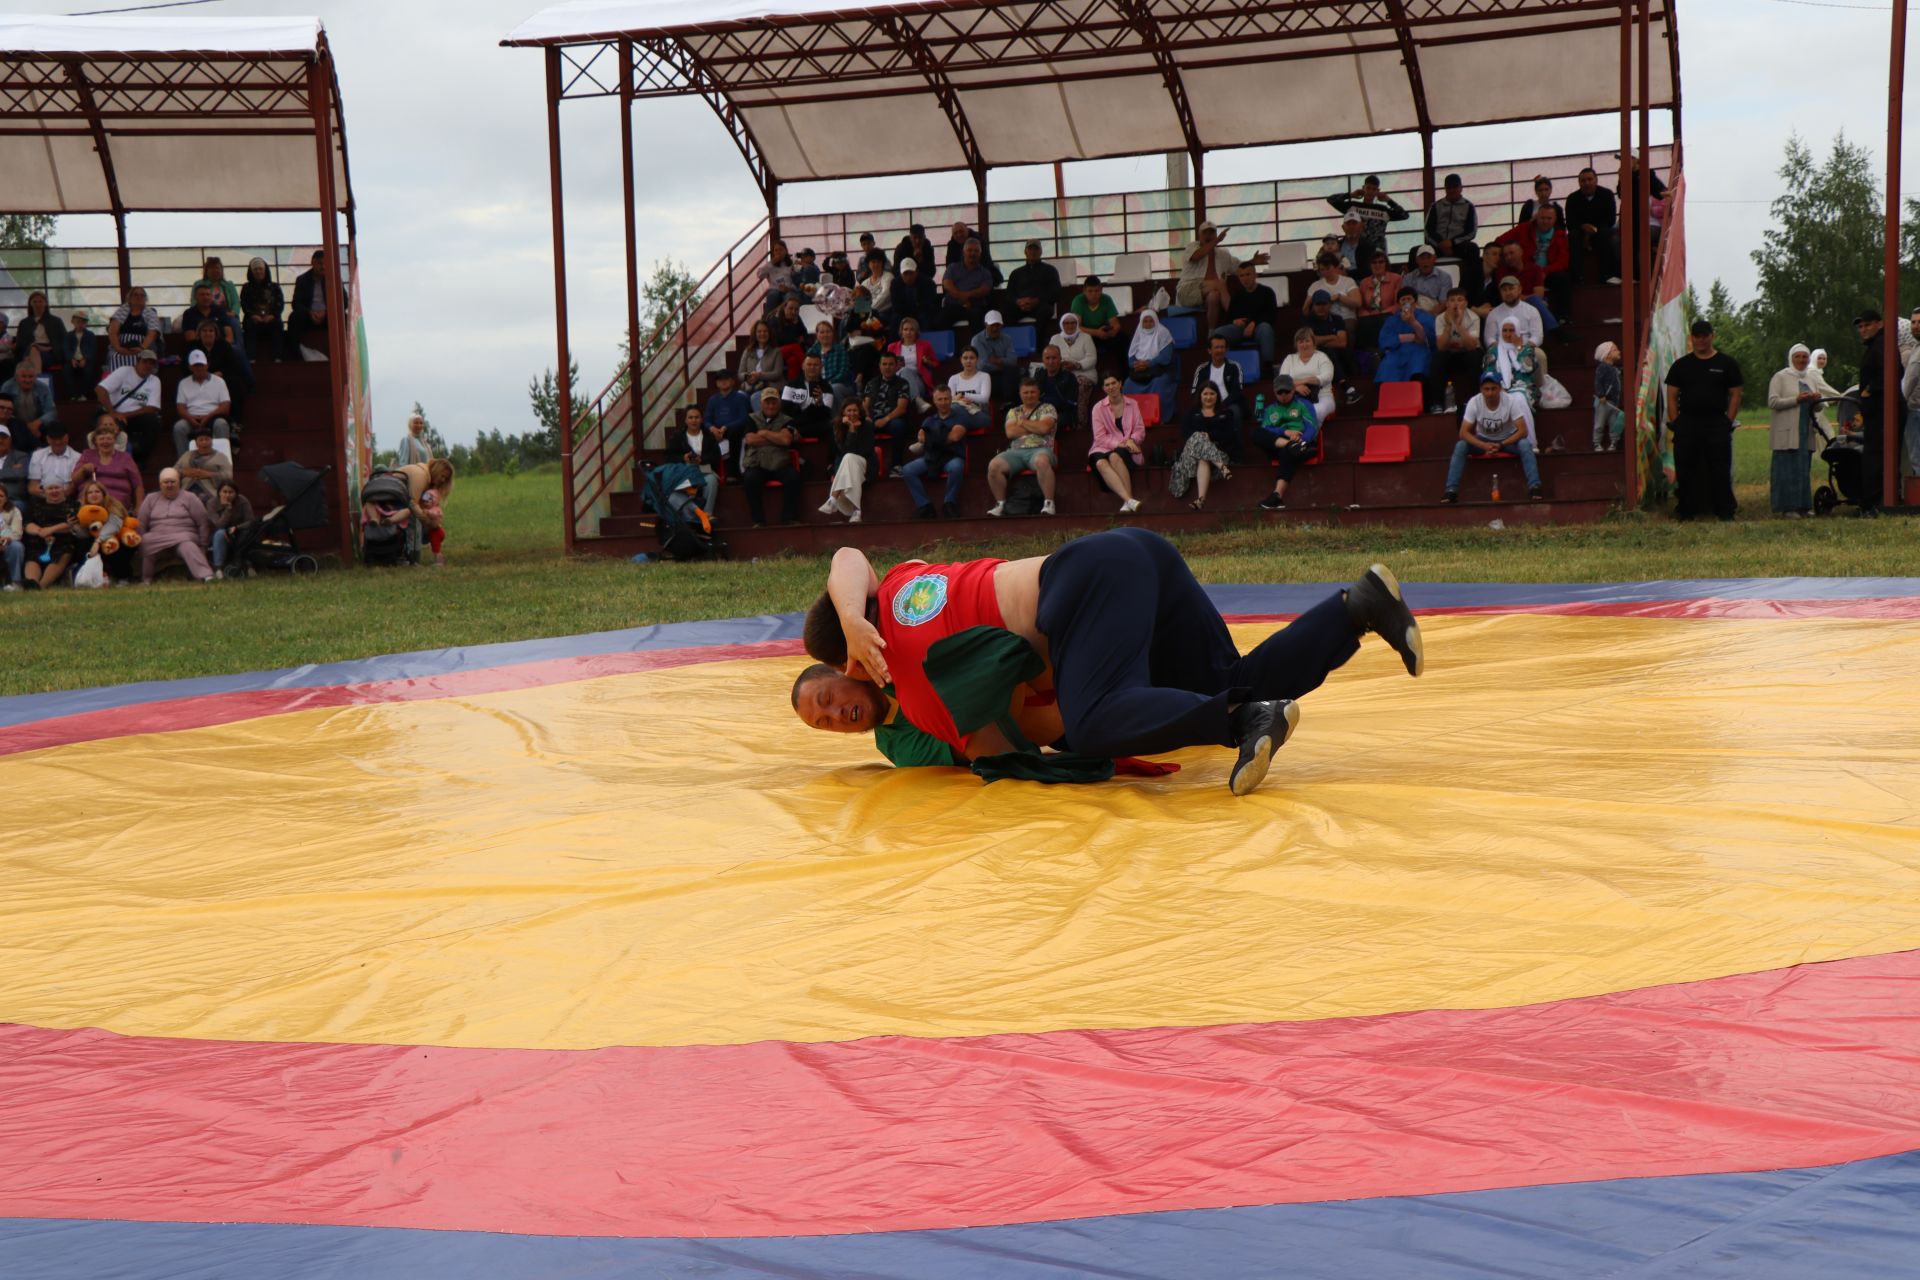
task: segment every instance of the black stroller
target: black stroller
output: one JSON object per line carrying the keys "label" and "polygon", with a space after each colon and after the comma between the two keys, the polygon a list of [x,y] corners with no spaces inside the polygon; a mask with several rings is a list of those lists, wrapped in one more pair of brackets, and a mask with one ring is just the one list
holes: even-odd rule
{"label": "black stroller", "polygon": [[247,575],[268,570],[298,574],[318,572],[319,563],[315,555],[299,546],[298,531],[324,527],[328,521],[323,481],[332,469],[331,465],[316,471],[294,462],[285,461],[261,467],[260,474],[281,498],[281,503],[241,530],[229,555],[229,565],[243,568]]}
{"label": "black stroller", "polygon": [[697,482],[701,475],[698,469],[682,464],[668,464],[648,468],[643,475],[643,503],[656,513],[655,529],[659,540],[663,559],[693,561],[730,558],[729,547],[716,531],[712,520],[684,485]]}
{"label": "black stroller", "polygon": [[[362,562],[368,566],[410,564],[418,564],[421,541],[421,533],[418,519],[409,519],[402,524],[363,519],[360,526],[360,548]],[[411,490],[406,476],[398,471],[376,470],[363,483],[359,497],[362,507],[372,505],[387,518],[411,509]]]}
{"label": "black stroller", "polygon": [[[1813,426],[1821,441],[1819,456],[1828,469],[1828,482],[1818,487],[1813,496],[1815,515],[1830,515],[1840,504],[1861,508],[1863,489],[1863,444],[1858,434],[1829,434],[1820,418],[1816,414]],[[1858,417],[1859,403],[1852,396],[1824,399],[1823,404],[1838,404],[1843,422]]]}

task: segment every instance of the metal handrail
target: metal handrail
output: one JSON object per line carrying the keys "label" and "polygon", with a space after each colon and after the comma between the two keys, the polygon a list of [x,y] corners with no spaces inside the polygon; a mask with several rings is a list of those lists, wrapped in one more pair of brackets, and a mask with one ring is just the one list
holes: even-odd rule
{"label": "metal handrail", "polygon": [[[1161,190],[991,202],[988,207],[988,250],[1002,265],[1018,263],[1025,242],[1039,240],[1048,259],[1071,259],[1087,274],[1108,274],[1119,254],[1147,253],[1153,274],[1172,275],[1192,224],[1192,192]],[[1345,174],[1207,186],[1207,216],[1230,229],[1230,245],[1250,250],[1291,243],[1317,245],[1322,235],[1338,231],[1338,216],[1325,201],[1328,195],[1357,188],[1363,175]],[[1466,194],[1479,208],[1482,240],[1513,225],[1537,175],[1554,179],[1557,199],[1570,190],[1580,168],[1590,165],[1606,173],[1618,167],[1610,151],[1450,166],[1463,177]],[[870,231],[888,254],[913,222],[927,225],[936,251],[946,242],[939,230],[951,221],[974,221],[973,204],[953,204],[782,217],[783,238],[794,248],[813,247],[822,256],[837,249],[856,253],[859,232]],[[1421,169],[1380,172],[1384,191],[1410,210],[1410,220],[1390,226],[1389,249],[1402,255],[1420,243],[1430,195],[1421,191]],[[1656,169],[1671,163],[1671,148],[1655,148],[1653,158]]]}
{"label": "metal handrail", "polygon": [[[31,291],[47,292],[51,311],[64,319],[76,309],[85,309],[94,323],[101,324],[125,301],[119,283],[118,248],[110,246],[51,246],[0,249],[0,308],[17,320]],[[200,278],[206,257],[221,257],[228,281],[238,288],[244,281],[249,259],[258,255],[268,263],[270,275],[290,301],[295,278],[306,271],[317,245],[187,246],[130,249],[133,283],[147,290],[149,302],[168,324],[192,304],[191,285]]]}
{"label": "metal handrail", "polygon": [[[577,536],[591,536],[594,522],[612,493],[632,489],[634,464],[649,441],[663,440],[675,414],[717,351],[737,334],[743,313],[758,317],[757,295],[752,283],[766,258],[767,221],[763,218],[731,246],[663,315],[641,346],[644,352],[638,378],[630,378],[631,363],[624,359],[575,424],[573,450],[566,461],[573,475],[574,509],[569,515]],[[639,404],[639,429],[635,430],[634,405]]]}

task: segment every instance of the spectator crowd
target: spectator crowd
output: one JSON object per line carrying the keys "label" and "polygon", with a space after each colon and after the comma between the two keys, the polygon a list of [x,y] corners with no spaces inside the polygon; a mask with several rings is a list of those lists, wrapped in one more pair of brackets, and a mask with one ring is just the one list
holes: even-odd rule
{"label": "spectator crowd", "polygon": [[[256,521],[252,507],[235,482],[233,458],[257,362],[325,358],[325,324],[329,306],[337,304],[321,252],[313,253],[309,270],[297,277],[291,309],[264,259],[253,258],[241,282],[228,280],[220,257],[207,257],[186,310],[168,326],[141,287],[131,288],[97,333],[87,310],[73,310],[63,328],[43,291],[31,292],[18,323],[0,313],[0,581],[0,590],[41,589],[73,581],[109,583],[150,582],[161,567],[175,559],[198,581],[224,577],[230,552]],[[86,405],[84,431],[62,420],[61,405]],[[163,364],[184,366],[169,396],[158,373]],[[169,351],[168,332],[180,338]]]}
{"label": "spectator crowd", "polygon": [[[1123,314],[1099,276],[1086,276],[1070,293],[1036,240],[1006,272],[967,222],[955,222],[938,246],[918,223],[888,253],[867,233],[853,255],[771,245],[760,321],[706,403],[685,410],[678,460],[700,468],[709,510],[725,477],[741,482],[754,526],[800,519],[801,445],[826,441],[831,459],[823,513],[861,521],[865,486],[883,477],[903,480],[919,519],[958,516],[965,477],[983,462],[993,514],[1055,514],[1061,432],[1089,432],[1089,467],[1126,515],[1140,508],[1133,473],[1147,463],[1146,430],[1156,422],[1178,423],[1181,445],[1169,464],[1172,493],[1203,510],[1214,482],[1253,455],[1272,460],[1276,484],[1259,505],[1279,511],[1296,467],[1319,456],[1321,431],[1362,398],[1365,381],[1416,383],[1428,412],[1459,416],[1455,472],[1474,451],[1517,454],[1533,497],[1541,496],[1535,411],[1571,403],[1550,365],[1569,341],[1576,280],[1619,283],[1618,201],[1587,168],[1562,202],[1543,177],[1513,226],[1487,235],[1457,173],[1425,212],[1423,242],[1402,258],[1389,251],[1388,228],[1413,217],[1368,177],[1357,190],[1328,197],[1343,224],[1321,242],[1295,327],[1285,332],[1264,250],[1241,258],[1226,246],[1228,230],[1203,221],[1182,255],[1167,305]],[[1172,322],[1195,326],[1207,358],[1184,379]],[[1595,395],[1596,448],[1620,448],[1620,432]],[[972,440],[991,440],[985,459],[971,457]],[[1444,497],[1457,499],[1457,473]]]}

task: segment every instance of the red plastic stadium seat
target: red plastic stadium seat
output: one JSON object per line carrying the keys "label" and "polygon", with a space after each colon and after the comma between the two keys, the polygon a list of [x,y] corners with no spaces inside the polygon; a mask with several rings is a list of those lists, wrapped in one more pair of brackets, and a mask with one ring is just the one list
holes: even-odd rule
{"label": "red plastic stadium seat", "polygon": [[1125,397],[1134,403],[1140,410],[1145,427],[1151,428],[1161,423],[1160,396],[1152,393],[1131,393]]}
{"label": "red plastic stadium seat", "polygon": [[1387,382],[1379,385],[1379,404],[1374,416],[1377,421],[1420,416],[1424,411],[1423,391],[1422,384],[1417,382]]}
{"label": "red plastic stadium seat", "polygon": [[1357,462],[1364,464],[1394,463],[1407,461],[1411,457],[1410,428],[1405,424],[1393,424],[1375,423],[1367,427],[1364,450]]}

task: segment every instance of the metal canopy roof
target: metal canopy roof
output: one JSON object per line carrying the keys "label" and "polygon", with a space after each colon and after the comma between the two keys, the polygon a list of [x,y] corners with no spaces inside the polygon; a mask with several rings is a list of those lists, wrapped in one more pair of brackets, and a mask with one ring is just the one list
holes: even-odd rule
{"label": "metal canopy roof", "polygon": [[[128,211],[318,211],[322,205],[316,155],[317,111],[325,113],[334,151],[333,208],[350,212],[351,195],[338,90],[320,21],[316,18],[236,19],[182,18],[0,16],[0,199],[0,213],[112,213],[122,224]],[[321,101],[313,101],[317,71]]]}
{"label": "metal canopy roof", "polygon": [[[635,98],[701,94],[715,108],[765,188],[779,182],[992,167],[1173,151],[1209,150],[1521,121],[1620,109],[1619,0],[933,0],[820,6],[738,0],[575,0],[536,14],[507,37],[508,45],[561,46],[565,98],[620,94],[622,53],[630,49]],[[1668,50],[1650,61],[1650,106],[1674,106],[1679,67],[1672,0],[1652,0],[1651,32]]]}

